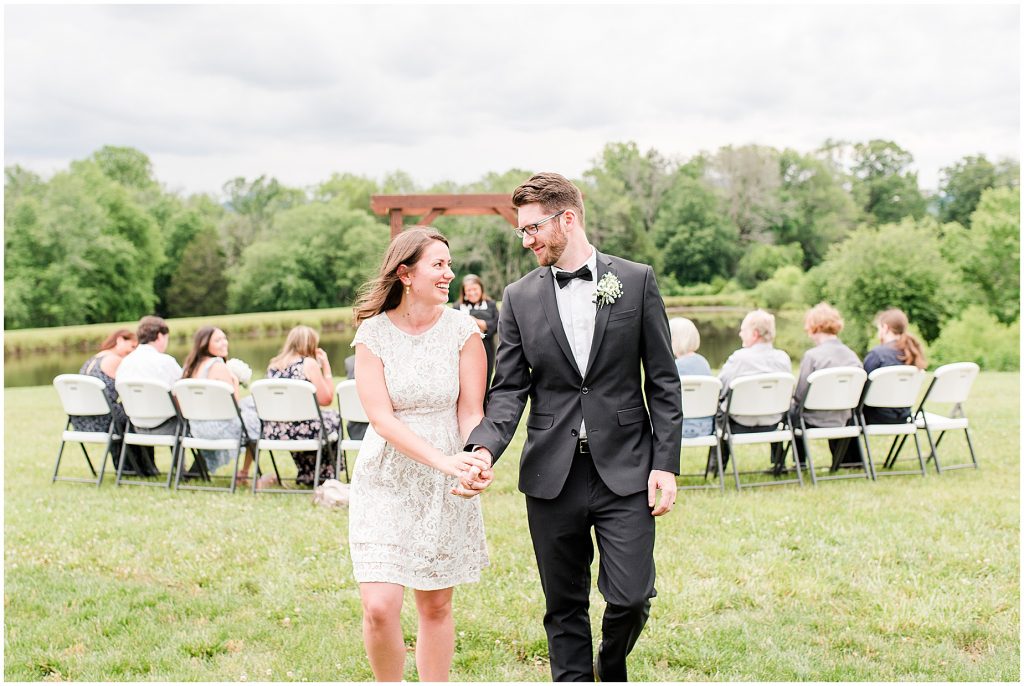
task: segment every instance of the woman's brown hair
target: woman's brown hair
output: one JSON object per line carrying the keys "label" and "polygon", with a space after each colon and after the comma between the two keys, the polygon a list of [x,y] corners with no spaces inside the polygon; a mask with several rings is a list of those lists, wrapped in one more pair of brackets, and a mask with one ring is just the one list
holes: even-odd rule
{"label": "woman's brown hair", "polygon": [[894,308],[878,313],[875,319],[876,326],[884,324],[897,338],[892,342],[899,352],[900,360],[907,365],[913,365],[923,370],[927,365],[922,346],[919,340],[907,331],[909,323],[906,315],[901,309]]}
{"label": "woman's brown hair", "polygon": [[211,326],[203,326],[194,334],[193,341],[193,346],[186,359],[183,366],[182,378],[191,378],[204,358],[212,356],[209,350],[209,345],[213,335],[220,328]]}
{"label": "woman's brown hair", "polygon": [[439,241],[449,246],[448,240],[434,228],[423,226],[412,226],[393,238],[386,252],[376,278],[368,282],[362,286],[353,309],[356,327],[363,321],[380,313],[397,307],[401,301],[403,288],[397,272],[400,265],[411,268],[420,258],[426,246],[432,241]]}
{"label": "woman's brown hair", "polygon": [[480,277],[475,274],[467,274],[462,280],[460,288],[460,294],[457,303],[460,305],[468,303],[466,296],[466,288],[467,284],[475,284],[479,286],[481,290],[480,302],[487,300],[487,293]]}
{"label": "woman's brown hair", "polygon": [[271,360],[268,366],[277,369],[281,368],[277,365],[286,358],[293,354],[297,354],[302,358],[315,357],[317,348],[319,344],[319,336],[315,330],[308,326],[300,325],[291,329],[288,335],[280,353]]}
{"label": "woman's brown hair", "polygon": [[112,350],[116,345],[118,340],[123,338],[132,341],[137,341],[137,337],[136,334],[128,329],[123,328],[117,330],[112,333],[103,341],[98,350],[101,351]]}

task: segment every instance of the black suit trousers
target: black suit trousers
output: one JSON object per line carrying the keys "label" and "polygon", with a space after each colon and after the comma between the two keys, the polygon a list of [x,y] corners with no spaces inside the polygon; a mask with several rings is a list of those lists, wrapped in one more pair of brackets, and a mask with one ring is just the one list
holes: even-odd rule
{"label": "black suit trousers", "polygon": [[655,523],[647,503],[646,491],[626,496],[615,495],[602,481],[588,454],[576,452],[564,489],[556,498],[548,500],[527,496],[527,513],[542,585],[546,600],[545,629],[547,634],[552,678],[556,681],[592,681],[594,660],[589,614],[591,575],[590,569],[594,554],[590,530],[594,529],[600,555],[598,587],[607,603],[602,628],[602,642],[598,658],[599,676],[606,681],[626,681],[626,660],[649,617],[650,598],[656,595],[654,558]]}

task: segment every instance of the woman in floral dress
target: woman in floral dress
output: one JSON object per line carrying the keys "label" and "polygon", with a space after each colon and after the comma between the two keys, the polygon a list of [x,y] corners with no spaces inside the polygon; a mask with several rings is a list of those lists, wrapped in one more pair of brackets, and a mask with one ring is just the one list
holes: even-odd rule
{"label": "woman in floral dress", "polygon": [[[339,431],[341,417],[337,411],[323,408],[332,405],[334,394],[331,367],[325,351],[318,347],[320,337],[311,327],[299,325],[293,328],[289,333],[281,353],[270,361],[267,372],[267,379],[281,378],[305,380],[315,385],[317,401],[320,406],[326,434]],[[277,440],[304,440],[315,439],[320,436],[320,421],[314,420],[307,422],[267,422],[263,423],[262,438]],[[313,486],[316,452],[291,452],[297,469],[297,484]],[[321,457],[320,482],[334,477],[334,465]],[[258,487],[265,487],[273,484],[275,477],[269,474],[259,478]]]}

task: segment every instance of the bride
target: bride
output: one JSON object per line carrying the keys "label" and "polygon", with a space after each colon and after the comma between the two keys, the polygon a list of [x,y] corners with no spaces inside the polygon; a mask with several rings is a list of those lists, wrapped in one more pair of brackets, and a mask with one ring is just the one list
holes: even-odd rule
{"label": "bride", "polygon": [[349,535],[351,558],[362,601],[364,643],[376,681],[401,681],[406,653],[400,620],[405,587],[413,588],[418,615],[416,662],[420,681],[447,681],[454,651],[453,590],[457,584],[477,581],[488,562],[479,497],[463,497],[459,478],[480,473],[481,484],[493,478],[489,463],[477,455],[460,452],[470,431],[482,420],[487,358],[478,327],[469,315],[446,306],[453,275],[447,239],[430,227],[410,227],[392,240],[376,278],[364,286],[355,307],[356,335],[354,339],[357,391],[370,421],[352,476]]}

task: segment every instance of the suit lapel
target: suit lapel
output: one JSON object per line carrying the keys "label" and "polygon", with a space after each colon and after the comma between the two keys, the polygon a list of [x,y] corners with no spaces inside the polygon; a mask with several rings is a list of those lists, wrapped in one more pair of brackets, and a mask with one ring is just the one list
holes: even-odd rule
{"label": "suit lapel", "polygon": [[[588,372],[592,369],[597,355],[603,340],[609,317],[612,306],[608,305],[597,309],[594,332],[594,336],[592,342],[588,359],[587,368]],[[597,273],[595,277],[597,283],[599,283],[604,274],[610,271],[611,261],[607,256],[597,252]]]}
{"label": "suit lapel", "polygon": [[550,329],[558,345],[578,375],[582,377],[564,330],[559,314],[555,297],[555,280],[552,275],[550,268],[543,268],[539,273],[540,300]]}

